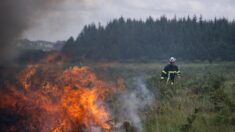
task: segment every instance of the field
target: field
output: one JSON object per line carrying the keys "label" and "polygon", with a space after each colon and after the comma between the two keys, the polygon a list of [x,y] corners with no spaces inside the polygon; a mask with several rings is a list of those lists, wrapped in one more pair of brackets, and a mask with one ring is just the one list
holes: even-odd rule
{"label": "field", "polygon": [[[43,90],[45,82],[53,84],[57,88],[52,90],[62,90],[59,84],[66,84],[68,83],[54,79],[57,75],[61,75],[64,68],[75,66],[79,66],[74,69],[68,68],[70,70],[80,71],[78,67],[89,66],[96,74],[97,78],[106,82],[116,82],[121,81],[125,88],[115,91],[115,94],[108,95],[102,101],[105,105],[110,116],[107,121],[102,122],[112,125],[111,131],[116,132],[205,132],[233,132],[235,129],[235,62],[205,63],[177,63],[181,72],[181,78],[176,78],[175,85],[170,85],[160,81],[160,74],[166,63],[159,62],[145,63],[85,63],[67,63],[60,68],[56,64],[48,65],[44,65],[36,72],[34,76],[27,79],[28,76],[23,76],[19,79],[26,77],[26,81],[32,82],[32,87],[29,91],[21,89],[20,85],[15,84],[16,88],[16,92],[22,95],[23,99],[28,98],[28,102],[18,100],[22,98],[13,92],[6,92],[1,95],[14,99],[17,107],[6,107],[15,103],[10,102],[5,106],[3,98],[0,112],[2,112],[0,117],[2,126],[6,126],[6,129],[0,128],[7,131],[9,126],[14,126],[16,130],[22,130],[24,127],[31,128],[31,120],[26,120],[30,122],[18,126],[18,122],[24,121],[27,118],[22,118],[16,114],[12,114],[22,108],[24,113],[23,116],[28,117],[33,120],[39,121],[43,124],[45,121],[42,117],[46,117],[48,121],[52,120],[54,116],[48,117],[45,113],[38,117],[33,113],[39,110],[45,112],[43,104],[49,104],[54,101],[55,104],[61,103],[53,99],[56,97],[58,101],[61,96],[74,97],[62,92],[62,95],[56,96],[57,91],[49,92],[50,94],[43,94],[46,98],[40,98],[41,92],[48,92]],[[8,67],[2,70],[7,74],[2,76],[1,85],[8,86],[3,84],[5,79],[12,83],[17,82],[14,76],[22,70],[25,66],[17,67]],[[72,73],[77,73],[73,76],[69,74],[71,79],[76,79],[76,77],[82,77],[77,79],[82,82],[81,79],[88,80],[85,75],[91,72],[79,73],[73,71]],[[33,103],[31,93],[38,93],[37,99],[39,103]],[[89,91],[93,87],[92,83],[85,83],[84,86]],[[47,130],[51,130],[54,126],[49,126]],[[41,130],[40,125],[34,129]],[[89,110],[83,111],[89,115]],[[54,111],[47,111],[53,115]],[[80,126],[73,125],[80,130]],[[68,84],[72,84],[77,84],[77,81]],[[80,89],[75,89],[71,94]],[[5,110],[12,110],[12,113]],[[64,112],[55,111],[61,114]],[[75,105],[80,102],[75,101]],[[67,106],[63,109],[68,110]],[[35,104],[31,106],[27,104]],[[30,112],[33,114],[26,114]],[[91,126],[95,125],[91,123]]]}
{"label": "field", "polygon": [[[101,77],[112,80],[120,77],[124,79],[126,84],[127,89],[135,89],[132,87],[134,78],[142,78],[149,91],[154,95],[154,101],[147,105],[143,103],[144,107],[138,113],[141,119],[142,125],[141,131],[152,132],[175,132],[186,131],[207,132],[211,131],[218,132],[222,131],[227,132],[231,132],[235,130],[235,63],[231,62],[222,62],[220,63],[179,63],[178,65],[182,74],[181,78],[176,80],[176,82],[173,86],[160,82],[159,77],[161,71],[165,64],[163,63],[122,63],[90,64],[90,66],[98,72]],[[113,103],[113,108],[118,106],[118,102],[114,100],[111,104]],[[129,131],[134,131],[134,129],[129,129]],[[130,124],[134,121],[129,120]],[[144,97],[142,101],[145,101]],[[141,104],[141,100],[139,100]]]}

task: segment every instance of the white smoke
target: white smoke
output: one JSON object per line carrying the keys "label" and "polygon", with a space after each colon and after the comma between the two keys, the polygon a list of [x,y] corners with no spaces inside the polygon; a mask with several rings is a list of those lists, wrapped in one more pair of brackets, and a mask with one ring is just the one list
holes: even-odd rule
{"label": "white smoke", "polygon": [[144,117],[143,114],[144,108],[149,105],[153,103],[155,99],[154,96],[154,94],[149,91],[146,86],[145,82],[143,78],[136,78],[133,80],[134,82],[132,87],[127,89],[124,93],[121,94],[119,99],[120,105],[120,114],[119,118],[123,118],[121,120],[130,122],[130,123],[136,130],[141,132],[143,130],[143,126],[142,121]]}

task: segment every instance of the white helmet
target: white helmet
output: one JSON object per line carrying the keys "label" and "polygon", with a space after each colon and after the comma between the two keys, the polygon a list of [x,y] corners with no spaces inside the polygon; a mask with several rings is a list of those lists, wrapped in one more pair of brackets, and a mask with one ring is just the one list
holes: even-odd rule
{"label": "white helmet", "polygon": [[169,60],[172,64],[173,63],[176,61],[176,58],[172,57],[171,56]]}

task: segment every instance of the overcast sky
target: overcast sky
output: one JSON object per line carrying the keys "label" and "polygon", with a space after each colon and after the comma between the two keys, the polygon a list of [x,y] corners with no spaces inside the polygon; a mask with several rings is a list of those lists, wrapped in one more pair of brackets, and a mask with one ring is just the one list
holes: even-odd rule
{"label": "overcast sky", "polygon": [[178,17],[198,15],[196,16],[202,15],[204,19],[212,19],[215,17],[223,17],[227,18],[231,20],[235,19],[235,0],[65,0],[67,1],[57,7],[51,8],[49,12],[37,20],[36,24],[25,32],[23,36],[24,38],[28,38],[32,40],[46,40],[50,41],[65,40],[71,36],[77,37],[84,25],[92,23],[96,23],[100,22],[104,25],[108,22],[115,18],[119,18],[121,15],[125,18],[129,18],[144,19],[151,15],[154,18],[158,18],[163,15],[171,18],[175,15]]}

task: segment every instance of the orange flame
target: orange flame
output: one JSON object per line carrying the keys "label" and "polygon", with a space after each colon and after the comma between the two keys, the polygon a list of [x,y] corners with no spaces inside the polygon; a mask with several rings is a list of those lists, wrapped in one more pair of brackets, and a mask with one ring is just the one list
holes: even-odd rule
{"label": "orange flame", "polygon": [[[21,117],[27,117],[27,119],[23,119],[17,123],[24,126],[31,131],[53,131],[57,132],[62,131],[70,131],[76,129],[75,131],[81,131],[81,129],[89,129],[94,126],[98,126],[105,131],[111,130],[111,125],[107,122],[110,120],[110,116],[107,110],[104,102],[107,96],[115,91],[115,85],[110,82],[106,82],[98,79],[94,72],[88,67],[79,67],[75,66],[62,70],[64,68],[55,68],[56,66],[52,64],[44,65],[36,64],[38,65],[29,65],[21,72],[17,78],[20,84],[10,85],[7,86],[7,90],[0,92],[0,96],[6,101],[0,100],[0,109],[4,108],[11,109]],[[13,128],[17,131],[17,127]]]}

